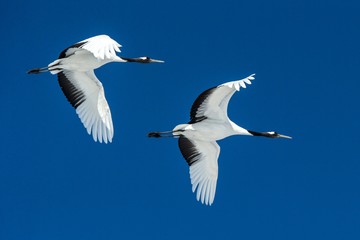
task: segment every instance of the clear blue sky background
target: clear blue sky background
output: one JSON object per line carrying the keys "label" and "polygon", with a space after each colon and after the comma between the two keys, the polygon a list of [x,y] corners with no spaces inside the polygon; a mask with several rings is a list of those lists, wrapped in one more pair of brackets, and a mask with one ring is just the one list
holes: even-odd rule
{"label": "clear blue sky background", "polygon": [[[360,239],[360,177],[359,130],[360,1],[249,1],[135,1],[14,1],[4,2],[0,9],[1,47],[0,129],[0,240],[143,239],[277,239]],[[188,121],[191,104],[202,91],[227,81],[240,79],[256,72],[256,79],[252,85],[233,96],[229,108],[229,116],[242,127],[260,131],[275,131],[293,136],[293,140],[233,137],[220,141],[219,176],[215,201],[211,208],[200,204],[192,193],[187,164],[182,158],[175,139],[148,139],[145,133],[155,130],[167,130]],[[56,77],[49,74],[26,75],[28,69],[45,66],[56,58],[63,49],[76,42],[98,34],[107,34],[123,45],[121,56],[148,56],[165,60],[166,64],[108,64],[95,72],[102,81],[112,112],[115,134],[112,144],[96,144],[86,132],[76,114],[61,92]]]}

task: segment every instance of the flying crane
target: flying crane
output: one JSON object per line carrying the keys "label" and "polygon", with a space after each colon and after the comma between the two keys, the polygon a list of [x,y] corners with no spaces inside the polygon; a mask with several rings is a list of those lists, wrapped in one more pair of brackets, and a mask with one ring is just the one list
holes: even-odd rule
{"label": "flying crane", "polygon": [[284,138],[291,139],[291,137],[272,131],[268,132],[258,132],[245,129],[239,126],[230,120],[227,113],[228,103],[233,94],[241,88],[246,88],[246,84],[251,84],[255,74],[253,74],[241,80],[228,82],[209,89],[199,95],[193,104],[190,113],[190,123],[177,125],[172,131],[160,132],[152,132],[148,133],[148,137],[171,137],[178,138],[178,144],[181,152],[190,167],[190,175],[192,187],[192,191],[196,193],[197,200],[210,206],[214,200],[218,175],[218,159],[220,152],[220,148],[216,141],[234,135],[238,135],[261,136],[271,138]]}
{"label": "flying crane", "polygon": [[121,45],[106,35],[99,35],[79,42],[67,48],[60,53],[59,58],[51,63],[46,67],[33,69],[28,71],[29,74],[36,74],[49,71],[52,74],[57,74],[59,84],[64,94],[70,103],[74,108],[84,126],[87,130],[88,134],[92,134],[93,140],[106,143],[111,142],[114,134],[113,124],[110,109],[106,99],[102,84],[94,74],[94,70],[108,63],[113,62],[158,63],[163,63],[164,61],[152,59],[148,57],[130,58],[120,57],[115,54],[120,51]]}

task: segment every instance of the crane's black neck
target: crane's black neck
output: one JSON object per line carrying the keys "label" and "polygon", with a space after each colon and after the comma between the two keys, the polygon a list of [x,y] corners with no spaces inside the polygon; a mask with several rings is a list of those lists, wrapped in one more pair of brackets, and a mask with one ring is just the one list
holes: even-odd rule
{"label": "crane's black neck", "polygon": [[273,134],[266,132],[259,132],[248,130],[247,131],[254,136],[260,136],[265,137],[274,138],[274,134]]}
{"label": "crane's black neck", "polygon": [[144,63],[148,63],[152,62],[150,60],[150,58],[134,58],[120,57],[127,62],[131,62]]}

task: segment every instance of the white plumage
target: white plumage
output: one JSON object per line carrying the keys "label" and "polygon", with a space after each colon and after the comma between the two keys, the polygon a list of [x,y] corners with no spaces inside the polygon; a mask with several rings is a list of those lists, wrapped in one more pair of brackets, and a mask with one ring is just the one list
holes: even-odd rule
{"label": "white plumage", "polygon": [[110,62],[135,62],[142,63],[163,62],[163,61],[151,59],[147,57],[131,58],[118,57],[115,52],[120,52],[121,45],[106,35],[101,35],[92,37],[79,42],[67,48],[61,52],[59,58],[44,68],[31,69],[28,73],[39,73],[49,71],[53,74],[57,74],[59,83],[61,88],[68,100],[76,110],[76,112],[89,134],[92,134],[94,141],[104,142],[107,143],[112,141],[114,133],[113,123],[109,106],[105,97],[104,89],[102,84],[94,74],[94,70]]}
{"label": "white plumage", "polygon": [[292,138],[275,132],[257,132],[245,129],[237,125],[228,118],[227,111],[229,101],[233,94],[242,88],[246,88],[246,84],[250,84],[254,78],[253,74],[244,79],[225,83],[207,90],[200,94],[193,104],[190,113],[190,123],[177,125],[172,131],[162,132],[149,132],[148,137],[174,137],[179,138],[179,147],[182,154],[190,168],[190,175],[192,186],[192,191],[196,193],[196,199],[207,205],[211,205],[214,200],[218,175],[218,159],[220,152],[220,148],[216,141],[234,135],[240,135],[261,136],[273,138]]}

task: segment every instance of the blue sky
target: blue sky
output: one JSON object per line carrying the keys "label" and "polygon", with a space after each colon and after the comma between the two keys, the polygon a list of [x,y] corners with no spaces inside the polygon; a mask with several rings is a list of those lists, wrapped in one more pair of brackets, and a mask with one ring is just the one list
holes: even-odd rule
{"label": "blue sky", "polygon": [[[2,76],[0,92],[1,115],[0,188],[0,240],[29,239],[227,239],[360,239],[360,188],[359,119],[360,9],[359,1],[178,1],[81,1],[13,1],[2,4],[0,17],[2,52],[1,64]],[[242,127],[259,131],[274,131],[293,136],[293,140],[233,137],[220,141],[219,176],[214,204],[210,208],[197,202],[191,188],[187,165],[180,152],[175,139],[148,139],[145,133],[155,130],[167,130],[188,121],[191,104],[202,91],[222,83],[243,78],[256,72],[256,79],[252,85],[234,95],[229,106],[229,117]],[[95,72],[102,81],[113,116],[115,135],[112,144],[96,144],[86,132],[76,114],[61,92],[56,77],[49,74],[27,75],[26,71],[32,68],[45,66],[56,58],[63,49],[76,42],[98,34],[107,34],[123,45],[121,56],[133,57],[146,56],[165,60],[166,64],[108,64]]]}

